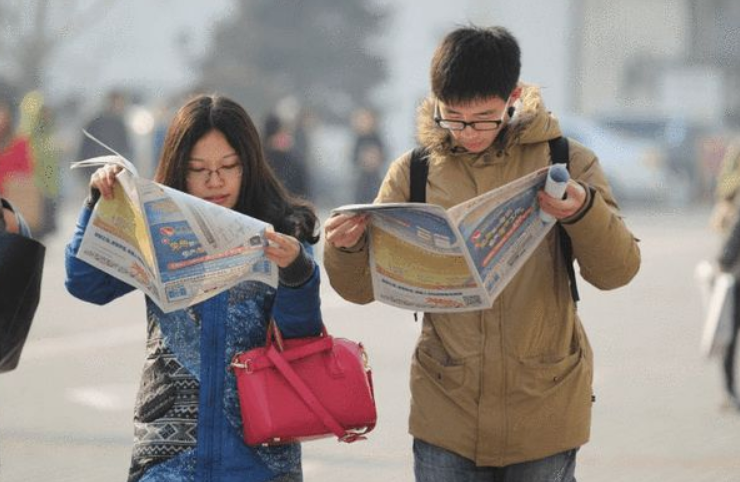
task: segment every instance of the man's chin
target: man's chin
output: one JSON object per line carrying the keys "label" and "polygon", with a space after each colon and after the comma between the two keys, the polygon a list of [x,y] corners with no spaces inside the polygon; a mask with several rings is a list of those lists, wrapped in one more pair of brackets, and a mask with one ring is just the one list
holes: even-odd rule
{"label": "man's chin", "polygon": [[469,153],[477,154],[482,152],[489,146],[484,143],[479,143],[477,144],[465,145],[461,146],[463,149]]}

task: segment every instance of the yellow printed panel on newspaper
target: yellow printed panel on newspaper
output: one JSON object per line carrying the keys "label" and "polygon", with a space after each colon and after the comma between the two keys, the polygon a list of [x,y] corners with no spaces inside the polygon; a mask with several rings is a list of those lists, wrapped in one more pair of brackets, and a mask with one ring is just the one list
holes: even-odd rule
{"label": "yellow printed panel on newspaper", "polygon": [[379,274],[401,283],[427,289],[451,289],[472,288],[476,286],[475,282],[470,273],[467,263],[462,255],[442,255],[430,252],[413,245],[375,226],[372,230],[372,239],[375,263]]}
{"label": "yellow printed panel on newspaper", "polygon": [[149,266],[154,266],[154,257],[149,245],[146,223],[142,215],[138,214],[133,204],[117,182],[114,186],[114,197],[110,200],[100,200],[98,208],[98,215],[95,219],[95,226],[121,239],[130,244],[136,246]]}

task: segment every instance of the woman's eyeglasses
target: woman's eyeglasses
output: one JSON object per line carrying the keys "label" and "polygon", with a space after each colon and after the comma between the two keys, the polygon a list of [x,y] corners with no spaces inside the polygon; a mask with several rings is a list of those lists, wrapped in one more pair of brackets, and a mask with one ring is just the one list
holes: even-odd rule
{"label": "woman's eyeglasses", "polygon": [[203,167],[188,167],[187,174],[188,179],[192,181],[205,182],[210,181],[212,174],[216,174],[218,178],[222,181],[236,177],[241,175],[242,164],[238,162],[236,163],[222,166],[214,170]]}

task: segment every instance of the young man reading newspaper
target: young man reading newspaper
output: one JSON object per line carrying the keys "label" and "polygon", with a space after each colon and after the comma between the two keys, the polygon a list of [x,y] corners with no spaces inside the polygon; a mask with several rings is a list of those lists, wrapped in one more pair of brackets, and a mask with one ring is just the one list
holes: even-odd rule
{"label": "young man reading newspaper", "polygon": [[[411,369],[411,396],[410,431],[413,437],[416,481],[574,481],[576,450],[589,440],[593,369],[592,352],[572,298],[558,230],[552,230],[489,309],[460,313],[426,313]],[[418,126],[420,145],[429,151],[426,201],[448,208],[550,164],[549,140],[562,136],[557,120],[546,111],[537,89],[519,82],[521,52],[513,36],[506,29],[466,27],[451,32],[438,47],[431,64],[431,95],[420,108]],[[593,152],[570,140],[569,168],[571,177],[563,200],[538,193],[541,210],[555,217],[569,235],[582,278],[601,289],[613,289],[627,284],[639,270],[640,256],[637,242],[620,218],[612,192]],[[374,300],[368,264],[366,217],[339,215],[326,221],[325,266],[333,287],[347,300],[363,304]],[[402,202],[410,200],[409,152],[393,162],[376,198],[375,203]]]}

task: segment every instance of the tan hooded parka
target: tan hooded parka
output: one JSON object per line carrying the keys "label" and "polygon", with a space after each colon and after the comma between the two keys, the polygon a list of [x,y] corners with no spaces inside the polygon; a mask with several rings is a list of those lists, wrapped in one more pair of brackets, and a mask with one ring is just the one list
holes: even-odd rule
{"label": "tan hooded parka", "polygon": [[[411,367],[410,434],[472,460],[479,466],[501,466],[534,460],[583,445],[589,438],[592,397],[593,358],[591,348],[572,299],[557,229],[552,230],[489,310],[460,313],[426,313]],[[436,126],[433,120],[434,99],[427,99],[419,110],[419,142],[430,150],[427,202],[449,208],[550,164],[549,140],[562,135],[557,120],[544,109],[538,89],[527,85],[508,125],[489,148],[480,154],[455,153],[449,132]],[[637,242],[620,217],[610,189],[594,153],[570,138],[570,175],[586,187],[589,195],[582,211],[562,223],[571,238],[581,277],[596,287],[606,290],[624,286],[639,270],[640,256]],[[324,262],[332,286],[344,299],[362,304],[374,301],[365,238],[355,247],[341,250],[326,244]],[[409,152],[391,164],[375,202],[380,203],[409,201]]]}

